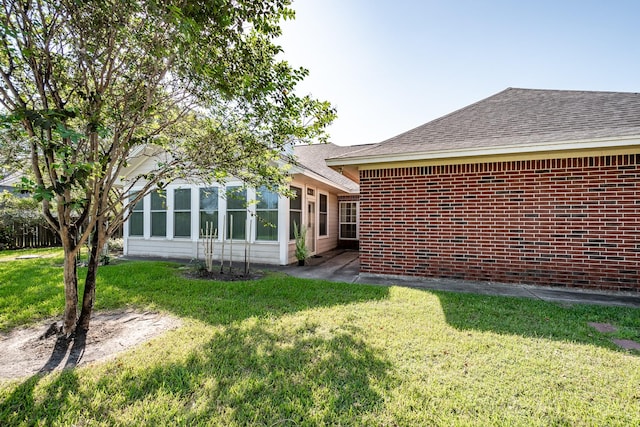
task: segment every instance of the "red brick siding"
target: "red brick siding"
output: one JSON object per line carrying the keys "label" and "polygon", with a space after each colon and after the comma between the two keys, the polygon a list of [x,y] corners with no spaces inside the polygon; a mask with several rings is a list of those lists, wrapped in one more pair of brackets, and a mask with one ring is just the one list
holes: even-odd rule
{"label": "red brick siding", "polygon": [[362,272],[419,276],[444,277],[640,292],[640,155],[601,157],[400,168],[360,171],[360,260]]}

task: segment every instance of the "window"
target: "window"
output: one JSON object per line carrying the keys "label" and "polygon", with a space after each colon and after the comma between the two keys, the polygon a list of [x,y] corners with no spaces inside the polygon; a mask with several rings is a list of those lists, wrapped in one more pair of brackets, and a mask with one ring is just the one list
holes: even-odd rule
{"label": "window", "polygon": [[166,218],[167,218],[166,195],[164,190],[158,190],[151,192],[151,237],[166,237],[166,227],[167,223]]}
{"label": "window", "polygon": [[290,238],[291,240],[295,239],[294,232],[294,222],[297,226],[299,230],[302,224],[302,189],[291,186],[290,189],[294,195],[294,197],[290,199],[290,207],[289,224]]}
{"label": "window", "polygon": [[358,202],[340,202],[340,213],[339,217],[340,221],[339,234],[340,234],[339,238],[346,240],[355,240],[358,238],[357,233],[357,218]]}
{"label": "window", "polygon": [[200,228],[200,232],[204,233],[206,229],[206,223],[210,223],[209,227],[213,227],[214,231],[218,229],[218,188],[214,187],[209,188],[201,188],[199,192],[199,202],[200,218],[199,222]]}
{"label": "window", "polygon": [[264,187],[261,187],[257,193],[257,202],[256,213],[257,217],[256,224],[256,240],[276,241],[278,238],[278,232],[277,228],[278,222],[278,194],[271,191]]}
{"label": "window", "polygon": [[[129,218],[129,236],[143,236],[144,232],[144,199],[140,199],[131,209],[131,214]],[[139,192],[135,192],[130,194],[129,200],[131,201],[136,198]]]}
{"label": "window", "polygon": [[328,236],[328,227],[327,223],[328,215],[328,195],[320,193],[319,196],[319,236]]}
{"label": "window", "polygon": [[191,188],[185,189],[174,189],[174,237],[191,237]]}
{"label": "window", "polygon": [[[226,227],[227,231],[227,238],[232,239],[245,239],[246,220],[247,216],[246,203],[246,190],[238,186],[233,187],[228,187],[227,192],[227,223]],[[233,228],[231,225],[231,217],[233,217]]]}

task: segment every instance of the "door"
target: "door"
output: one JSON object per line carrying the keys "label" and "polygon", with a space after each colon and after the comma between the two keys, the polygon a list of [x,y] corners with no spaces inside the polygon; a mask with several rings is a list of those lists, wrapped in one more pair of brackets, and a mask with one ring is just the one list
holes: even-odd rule
{"label": "door", "polygon": [[315,218],[315,201],[308,201],[307,206],[307,221],[306,240],[307,248],[311,254],[315,254],[316,248],[316,241]]}

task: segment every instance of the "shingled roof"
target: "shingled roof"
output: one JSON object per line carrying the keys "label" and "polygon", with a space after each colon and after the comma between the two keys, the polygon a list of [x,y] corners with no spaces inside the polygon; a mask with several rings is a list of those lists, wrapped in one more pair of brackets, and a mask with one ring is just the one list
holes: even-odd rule
{"label": "shingled roof", "polygon": [[359,190],[359,185],[335,170],[327,166],[326,159],[333,156],[347,155],[352,152],[361,150],[364,146],[340,146],[330,143],[324,144],[300,145],[294,147],[294,154],[299,166],[321,176],[326,179],[341,186],[345,189],[352,193],[357,193]]}
{"label": "shingled roof", "polygon": [[633,93],[553,90],[541,90],[509,88],[492,96],[365,149],[332,157],[328,164],[336,165],[348,159],[383,158],[387,156],[407,155],[460,150],[485,149],[495,147],[519,147],[547,143],[579,142],[609,139],[640,137],[640,94]]}

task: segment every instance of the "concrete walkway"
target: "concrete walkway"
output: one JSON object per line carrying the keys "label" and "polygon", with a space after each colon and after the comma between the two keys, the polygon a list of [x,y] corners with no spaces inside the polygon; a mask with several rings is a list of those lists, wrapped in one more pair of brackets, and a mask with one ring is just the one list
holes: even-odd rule
{"label": "concrete walkway", "polygon": [[309,259],[303,268],[296,265],[274,268],[294,277],[321,279],[325,280],[386,286],[396,285],[424,289],[481,294],[531,298],[554,302],[572,304],[591,304],[640,308],[640,294],[634,294],[610,292],[598,292],[575,289],[536,286],[450,279],[434,279],[399,276],[378,275],[359,273],[359,252],[350,250],[334,250]]}

